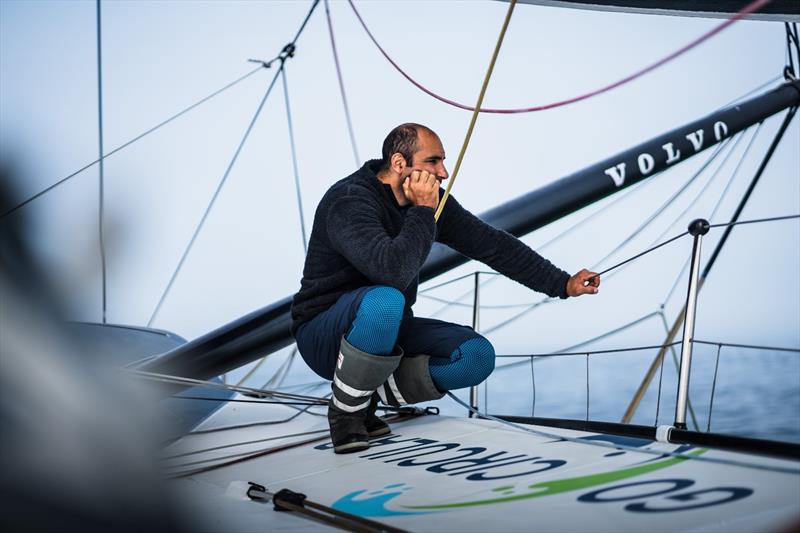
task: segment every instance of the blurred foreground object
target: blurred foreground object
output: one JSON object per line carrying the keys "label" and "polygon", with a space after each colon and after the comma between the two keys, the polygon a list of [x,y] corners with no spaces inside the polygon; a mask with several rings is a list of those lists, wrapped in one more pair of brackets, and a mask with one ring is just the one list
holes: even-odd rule
{"label": "blurred foreground object", "polygon": [[[154,429],[156,403],[113,368],[119,361],[113,354],[103,353],[82,342],[63,321],[57,296],[28,251],[25,213],[21,212],[0,221],[0,429],[0,503],[3,531],[180,531],[177,509],[163,486],[154,458],[161,436]],[[15,205],[8,171],[0,166],[0,211]]]}

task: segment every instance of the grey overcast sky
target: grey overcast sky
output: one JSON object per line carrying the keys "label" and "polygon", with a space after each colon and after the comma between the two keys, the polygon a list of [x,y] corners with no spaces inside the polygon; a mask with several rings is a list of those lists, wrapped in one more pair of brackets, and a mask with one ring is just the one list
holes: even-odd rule
{"label": "grey overcast sky", "polygon": [[[650,75],[591,100],[543,113],[481,116],[453,194],[476,214],[714,110],[780,75],[785,61],[785,37],[782,23],[743,21]],[[274,70],[264,70],[108,159],[105,166],[109,322],[145,325],[266,90]],[[308,1],[107,1],[102,3],[104,141],[107,152],[254,68],[247,58],[272,58],[292,38],[312,2]],[[154,326],[191,338],[297,290],[302,267],[303,251],[281,83],[272,92]],[[1,1],[0,6],[0,156],[16,165],[19,195],[27,197],[98,157],[96,10],[95,1]],[[517,107],[547,103],[603,86],[657,60],[719,24],[719,20],[595,12],[520,5],[516,8],[485,100],[486,107]],[[702,293],[697,336],[732,342],[800,346],[800,222],[794,221],[738,227]],[[431,89],[460,102],[474,103],[508,4],[501,2],[360,2],[356,4],[375,35],[400,65]],[[333,1],[331,14],[361,160],[378,156],[382,137],[396,124],[412,120],[429,125],[442,136],[451,168],[471,115],[436,101],[407,83],[372,46],[346,2]],[[306,225],[310,228],[316,203],[329,185],[356,168],[343,113],[324,10],[320,4],[286,65]],[[637,263],[604,284],[600,296],[545,306],[491,335],[500,352],[528,352],[561,348],[654,311],[663,303],[690,250],[685,239]],[[97,240],[98,171],[96,165],[23,209],[33,222],[30,241],[61,285],[75,320],[100,320],[100,265]],[[709,157],[711,150],[649,181],[571,235],[541,252],[570,272],[594,264],[643,221]],[[800,213],[800,124],[795,119],[743,215],[743,219]],[[694,217],[709,215],[752,136],[749,130],[698,202],[684,212],[710,175],[702,175],[654,225],[603,266],[646,248],[663,233],[672,237]],[[783,116],[766,121],[713,221],[729,218]],[[507,280],[487,284],[482,301],[489,305],[535,302],[539,296]],[[534,248],[599,207],[594,206],[524,238]],[[642,327],[628,340],[661,342],[663,326],[656,322]],[[486,330],[520,309],[485,310],[482,325]],[[686,292],[684,280],[664,306],[672,321]],[[467,281],[432,294],[449,299],[470,289]],[[459,306],[441,316],[468,324],[470,309]],[[422,297],[415,310],[422,315],[434,313],[441,304]],[[719,235],[710,235],[706,254]],[[456,273],[475,270],[472,263]]]}

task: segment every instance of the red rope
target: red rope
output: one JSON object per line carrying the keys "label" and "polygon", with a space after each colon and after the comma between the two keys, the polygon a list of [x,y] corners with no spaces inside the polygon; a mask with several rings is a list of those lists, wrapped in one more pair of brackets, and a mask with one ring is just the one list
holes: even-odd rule
{"label": "red rope", "polygon": [[[746,16],[757,11],[772,0],[754,0],[733,16],[688,44],[658,61],[615,82],[581,95],[548,104],[530,107],[509,109],[480,108],[480,112],[485,113],[510,114],[540,111],[563,106],[578,102],[609,91],[634,80],[650,72],[676,58],[700,44]],[[359,21],[369,37],[383,55],[396,70],[412,84],[427,94],[445,103],[464,110],[474,111],[475,108],[443,97],[428,89],[412,78],[392,59],[380,45],[370,31],[352,1],[348,0],[350,5]]]}

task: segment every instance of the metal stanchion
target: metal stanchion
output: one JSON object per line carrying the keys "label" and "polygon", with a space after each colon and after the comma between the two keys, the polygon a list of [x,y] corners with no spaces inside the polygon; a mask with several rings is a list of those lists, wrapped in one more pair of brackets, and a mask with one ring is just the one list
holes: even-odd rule
{"label": "metal stanchion", "polygon": [[676,408],[674,427],[678,429],[686,429],[686,414],[688,398],[693,336],[694,334],[700,263],[702,236],[708,232],[710,227],[709,222],[704,219],[696,219],[688,226],[688,231],[694,238],[691,262],[683,335]]}
{"label": "metal stanchion", "polygon": [[[475,332],[479,332],[480,308],[480,303],[479,280],[480,272],[474,272],[474,279],[473,309],[472,326]],[[474,386],[470,388],[470,400],[469,402],[471,407],[476,410],[478,409],[478,386]],[[469,414],[470,418],[474,416],[474,411],[470,411]]]}

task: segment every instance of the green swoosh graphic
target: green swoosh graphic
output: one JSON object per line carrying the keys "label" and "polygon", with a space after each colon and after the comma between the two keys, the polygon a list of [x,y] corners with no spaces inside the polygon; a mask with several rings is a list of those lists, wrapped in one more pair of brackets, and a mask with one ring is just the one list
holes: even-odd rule
{"label": "green swoosh graphic", "polygon": [[[528,489],[537,489],[537,491],[523,494],[464,502],[446,504],[402,506],[409,509],[432,510],[487,505],[552,495],[596,486],[637,476],[669,467],[688,460],[688,458],[674,457],[666,460],[618,470],[596,474],[565,479],[548,481],[530,485]],[[706,452],[706,448],[690,452],[690,455],[699,455]]]}

